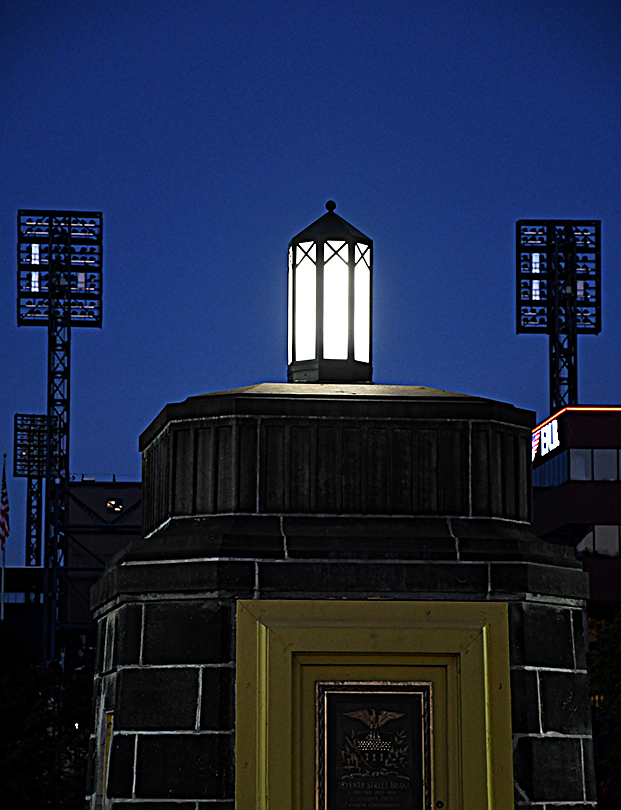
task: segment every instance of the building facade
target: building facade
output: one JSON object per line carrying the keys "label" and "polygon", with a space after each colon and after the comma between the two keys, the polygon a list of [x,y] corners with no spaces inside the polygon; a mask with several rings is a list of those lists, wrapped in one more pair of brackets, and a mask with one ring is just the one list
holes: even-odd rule
{"label": "building facade", "polygon": [[[589,576],[589,598],[584,612],[585,634],[591,653],[598,649],[598,639],[618,614],[621,603],[621,406],[588,406],[567,406],[540,424],[533,430],[533,497],[534,511],[533,530],[547,541],[571,546]],[[612,752],[619,747],[619,730],[608,712],[606,695],[592,689],[591,701],[597,780],[602,794],[621,791],[621,783],[611,760]]]}
{"label": "building facade", "polygon": [[621,508],[621,406],[572,406],[564,408],[537,426],[533,432],[532,458],[533,462],[534,532],[547,541],[571,545],[590,575],[589,616],[612,618],[621,602],[621,558],[620,554]]}

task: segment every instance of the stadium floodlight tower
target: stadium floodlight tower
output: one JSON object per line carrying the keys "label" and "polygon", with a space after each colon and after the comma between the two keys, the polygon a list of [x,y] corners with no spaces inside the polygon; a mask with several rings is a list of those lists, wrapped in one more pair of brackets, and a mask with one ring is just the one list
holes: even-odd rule
{"label": "stadium floodlight tower", "polygon": [[517,333],[543,333],[549,335],[550,410],[551,415],[564,407],[578,403],[577,367],[577,335],[582,334],[598,334],[601,329],[601,222],[597,220],[530,220],[521,220],[516,223],[516,277]]}
{"label": "stadium floodlight tower", "polygon": [[326,204],[327,212],[290,241],[288,254],[288,380],[292,383],[307,382],[372,383],[371,343],[373,248],[372,240],[335,213],[336,204],[329,200]]}
{"label": "stadium floodlight tower", "polygon": [[102,327],[102,237],[103,221],[101,212],[37,210],[18,210],[18,282],[17,315],[18,326],[45,326],[48,330],[46,477],[45,537],[43,559],[45,571],[44,583],[46,659],[53,660],[56,656],[56,641],[60,580],[59,566],[62,565],[64,544],[63,530],[66,524],[67,490],[69,479],[70,365],[71,327]]}
{"label": "stadium floodlight tower", "polygon": [[47,415],[16,414],[14,429],[14,477],[27,477],[26,550],[26,566],[37,566],[41,565],[41,536],[43,505],[43,481],[46,475]]}

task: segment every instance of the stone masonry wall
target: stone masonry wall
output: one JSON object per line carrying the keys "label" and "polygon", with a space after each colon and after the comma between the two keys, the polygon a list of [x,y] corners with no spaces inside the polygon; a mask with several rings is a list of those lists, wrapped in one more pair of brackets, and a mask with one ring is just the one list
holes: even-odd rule
{"label": "stone masonry wall", "polygon": [[[107,792],[113,807],[138,806],[144,810],[150,807],[195,810],[202,808],[229,810],[233,809],[234,673],[232,637],[234,603],[214,600],[176,601],[127,604],[105,618],[103,652],[107,659],[102,669],[98,691],[104,710],[115,710]],[[104,806],[99,798],[93,797],[92,807]]]}
{"label": "stone masonry wall", "polygon": [[582,610],[573,607],[541,602],[523,602],[510,605],[512,717],[514,758],[515,806],[528,808],[535,807],[545,810],[565,810],[596,806],[589,695],[586,668]]}
{"label": "stone masonry wall", "polygon": [[[101,628],[96,681],[96,727],[92,742],[88,810],[234,810],[234,752],[235,612],[237,599],[299,599],[507,601],[509,608],[515,787],[515,807],[543,810],[584,810],[595,806],[590,718],[581,616],[589,581],[569,548],[545,544],[531,533],[530,444],[534,415],[506,404],[417,386],[386,386],[262,384],[169,404],[142,435],[144,538],[131,544],[92,590],[92,605]],[[112,727],[111,746],[106,750],[107,729]]]}
{"label": "stone masonry wall", "polygon": [[[305,557],[318,542],[316,535],[301,537],[299,521],[289,526],[282,520],[279,552],[262,536],[270,557],[197,559],[187,547],[185,555],[153,560],[125,559],[100,583],[99,598],[108,605],[101,612],[101,661],[98,679],[99,718],[114,710],[114,726],[108,781],[109,808],[232,810],[234,798],[234,644],[236,600],[242,598],[366,599],[370,596],[397,599],[509,600],[516,807],[563,810],[595,807],[589,708],[582,628],[582,599],[553,596],[562,589],[585,595],[585,577],[567,549],[505,536],[504,551],[496,560],[482,559],[484,540],[469,537],[474,528],[450,520],[434,527],[411,524],[407,533],[411,559],[390,559],[390,538],[374,559],[363,558],[372,538],[343,532],[339,542],[325,538],[342,556],[329,560]],[[95,767],[89,808],[96,810],[104,806],[98,797]],[[163,544],[150,543],[153,556],[163,555]],[[226,537],[220,536],[219,547],[227,545]],[[132,556],[143,556],[139,547]]]}

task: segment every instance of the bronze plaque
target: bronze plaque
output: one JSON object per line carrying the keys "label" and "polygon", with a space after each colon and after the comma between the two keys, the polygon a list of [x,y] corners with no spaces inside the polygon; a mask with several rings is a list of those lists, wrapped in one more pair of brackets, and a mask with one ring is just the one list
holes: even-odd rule
{"label": "bronze plaque", "polygon": [[316,681],[316,748],[317,810],[432,810],[432,745],[432,690],[429,682],[388,682]]}

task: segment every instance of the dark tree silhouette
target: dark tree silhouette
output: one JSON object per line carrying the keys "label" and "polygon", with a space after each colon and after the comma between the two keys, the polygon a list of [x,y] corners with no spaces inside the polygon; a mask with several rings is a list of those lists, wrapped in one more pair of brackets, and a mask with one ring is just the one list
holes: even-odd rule
{"label": "dark tree silhouette", "polygon": [[35,665],[7,622],[0,622],[0,754],[0,806],[5,810],[83,810],[89,730],[91,720],[92,672],[85,668],[73,674],[64,673],[57,664],[46,668]]}
{"label": "dark tree silhouette", "polygon": [[594,724],[607,731],[598,735],[599,748],[596,752],[598,803],[599,810],[621,810],[621,610],[619,610],[614,620],[600,625],[597,629],[596,641],[589,657],[589,670],[591,694],[595,697]]}

